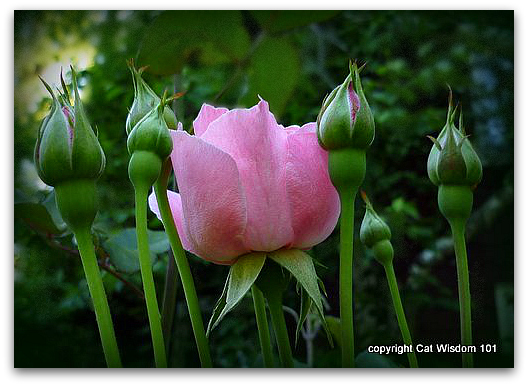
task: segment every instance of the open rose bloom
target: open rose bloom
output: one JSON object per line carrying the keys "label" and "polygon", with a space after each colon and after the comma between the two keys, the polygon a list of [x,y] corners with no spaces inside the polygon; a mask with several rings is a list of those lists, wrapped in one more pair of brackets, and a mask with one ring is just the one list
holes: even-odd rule
{"label": "open rose bloom", "polygon": [[[336,225],[340,211],[339,197],[329,178],[327,153],[317,144],[316,123],[285,127],[277,123],[266,101],[262,100],[251,109],[236,109],[216,108],[204,103],[194,123],[195,136],[190,135],[183,130],[171,131],[173,142],[172,162],[180,194],[169,191],[168,196],[175,222],[184,248],[202,258],[220,264],[233,264],[239,256],[254,251],[273,251],[283,248],[307,249],[321,242],[328,237]],[[151,209],[160,217],[155,197],[153,193],[149,199]]]}

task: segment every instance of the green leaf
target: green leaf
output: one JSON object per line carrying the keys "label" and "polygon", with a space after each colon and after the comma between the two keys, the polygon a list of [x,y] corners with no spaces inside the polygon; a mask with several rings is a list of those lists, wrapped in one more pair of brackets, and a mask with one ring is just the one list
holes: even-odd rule
{"label": "green leaf", "polygon": [[277,38],[271,37],[266,37],[256,49],[251,58],[250,65],[248,68],[248,90],[244,97],[241,99],[240,103],[247,106],[252,105],[258,102],[258,95],[269,102],[271,111],[276,115],[280,115],[284,110],[288,101],[292,95],[295,89],[299,79],[301,68],[298,50],[293,46],[288,38],[284,37]]}
{"label": "green leaf", "polygon": [[245,57],[250,47],[250,38],[244,27],[241,12],[237,11],[201,11],[182,10],[178,11],[165,11],[149,26],[142,42],[139,54],[138,61],[141,66],[148,65],[148,71],[160,75],[166,75],[180,73],[184,65],[191,57],[200,59],[204,64],[212,64],[230,61],[238,61]]}
{"label": "green leaf", "polygon": [[14,212],[15,218],[19,218],[21,219],[34,229],[42,233],[55,235],[62,234],[63,230],[59,229],[53,220],[50,214],[44,205],[36,203],[18,203],[14,205]]}
{"label": "green leaf", "polygon": [[53,190],[46,198],[42,203],[48,211],[53,221],[58,228],[63,231],[66,231],[67,226],[62,217],[59,211],[56,203],[55,194],[55,190]]}
{"label": "green leaf", "polygon": [[151,253],[156,254],[161,254],[166,252],[170,250],[170,243],[166,234],[164,231],[152,231],[148,230],[149,244]]}
{"label": "green leaf", "polygon": [[319,290],[318,279],[311,256],[301,250],[295,249],[284,249],[269,253],[269,257],[278,264],[290,272],[296,279],[309,296],[316,308],[320,317],[323,326],[327,334],[327,337],[331,346],[333,346],[331,334],[326,323],[322,302],[322,296],[320,290]]}
{"label": "green leaf", "polygon": [[335,16],[340,11],[326,10],[253,10],[255,11],[250,11],[252,16],[255,18],[262,28],[270,33],[275,33],[285,31],[294,28],[307,25],[318,22],[324,21]]}
{"label": "green leaf", "polygon": [[387,357],[387,356],[374,353],[370,353],[365,350],[356,356],[355,363],[356,367],[361,368],[397,368],[400,367]]}
{"label": "green leaf", "polygon": [[[125,228],[104,242],[103,245],[109,256],[111,263],[115,266],[118,271],[126,273],[134,273],[140,271],[139,254],[137,248],[136,228]],[[166,252],[170,247],[166,236],[163,231],[148,231],[149,243],[152,264],[155,260],[155,255]]]}
{"label": "green leaf", "polygon": [[207,334],[211,332],[225,316],[230,311],[236,306],[249,290],[257,278],[263,266],[266,259],[266,253],[260,252],[254,252],[240,257],[236,263],[232,265],[222,295],[216,305],[208,325]]}

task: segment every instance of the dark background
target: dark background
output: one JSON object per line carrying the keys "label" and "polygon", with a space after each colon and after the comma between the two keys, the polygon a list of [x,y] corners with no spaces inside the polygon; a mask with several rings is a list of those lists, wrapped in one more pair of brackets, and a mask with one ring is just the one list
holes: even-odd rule
{"label": "dark background", "polygon": [[[346,78],[349,58],[368,63],[362,74],[363,86],[376,120],[376,139],[367,154],[367,174],[363,187],[391,227],[395,252],[395,269],[414,344],[459,343],[459,324],[455,261],[448,226],[435,204],[437,189],[427,178],[426,163],[431,144],[425,135],[437,135],[444,123],[447,109],[448,83],[462,106],[470,139],[481,159],[485,176],[474,194],[474,208],[467,232],[473,312],[474,344],[497,344],[497,354],[476,354],[475,365],[482,367],[513,367],[513,124],[514,44],[513,11],[317,11],[303,12],[269,11],[175,12],[145,11],[15,11],[14,171],[15,175],[14,336],[15,367],[96,367],[105,365],[89,295],[74,241],[57,214],[52,191],[37,179],[32,157],[39,121],[47,114],[50,100],[37,74],[57,87],[61,64],[69,83],[68,64],[73,63],[81,73],[82,96],[93,126],[99,128],[99,137],[107,157],[107,167],[99,183],[100,211],[93,228],[123,362],[126,367],[152,367],[153,358],[145,306],[137,291],[142,286],[135,259],[133,190],[127,176],[128,157],[124,124],[134,94],[126,59],[134,57],[140,65],[150,65],[144,77],[159,94],[165,89],[187,92],[173,107],[187,130],[203,102],[230,107],[248,107],[257,102],[257,93],[268,101],[279,122],[286,125],[315,121],[323,97]],[[360,353],[373,344],[393,344],[402,342],[382,268],[356,239],[354,274],[356,353]],[[253,367],[262,365],[252,302],[248,296],[212,333],[210,343],[215,367]],[[174,367],[200,366],[182,291],[177,287],[169,362]],[[316,268],[328,291],[328,315],[338,316],[338,230],[309,253],[321,264]],[[205,323],[221,291],[229,268],[207,263],[189,254]],[[330,349],[322,331],[311,338],[301,339],[294,353],[298,366],[339,367],[340,349]],[[149,223],[155,257],[154,270],[160,304],[164,294],[168,244],[159,221],[151,214]],[[417,356],[421,367],[460,367],[460,354],[422,354]],[[381,358],[365,357],[364,366],[407,366],[406,355]],[[284,303],[298,312],[299,302],[292,284]],[[356,225],[361,221],[365,207],[356,202]],[[287,314],[292,341],[296,320]],[[311,321],[311,330],[317,330],[317,321]],[[307,354],[307,345],[313,347],[313,354]]]}

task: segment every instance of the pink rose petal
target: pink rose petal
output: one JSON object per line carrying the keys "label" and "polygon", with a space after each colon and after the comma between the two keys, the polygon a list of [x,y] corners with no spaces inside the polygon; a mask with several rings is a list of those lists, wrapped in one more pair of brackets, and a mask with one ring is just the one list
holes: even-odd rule
{"label": "pink rose petal", "polygon": [[285,173],[287,131],[278,125],[274,117],[269,111],[268,103],[262,100],[257,105],[250,109],[238,109],[232,110],[222,115],[211,123],[201,138],[230,155],[236,163],[247,202],[247,226],[245,236],[246,244],[251,250],[260,251],[272,251],[292,244],[294,235],[291,223],[290,205],[287,195]]}
{"label": "pink rose petal", "polygon": [[193,123],[194,131],[195,135],[199,137],[203,135],[210,123],[212,122],[225,113],[229,111],[227,108],[217,108],[213,106],[207,104],[203,104],[196,119],[195,119]]}
{"label": "pink rose petal", "polygon": [[319,146],[315,132],[315,122],[304,126],[288,137],[288,145],[286,169],[287,192],[291,207],[292,223],[295,235],[292,247],[304,249],[320,243],[328,237],[336,226],[340,212],[340,202],[338,194],[331,182],[327,171],[328,159],[328,154]]}
{"label": "pink rose petal", "polygon": [[174,145],[173,152],[171,156],[178,187],[182,198],[183,224],[193,249],[198,256],[210,261],[229,263],[236,257],[249,251],[244,242],[244,234],[246,227],[246,200],[242,189],[236,164],[228,154],[196,137],[181,131],[171,131]]}

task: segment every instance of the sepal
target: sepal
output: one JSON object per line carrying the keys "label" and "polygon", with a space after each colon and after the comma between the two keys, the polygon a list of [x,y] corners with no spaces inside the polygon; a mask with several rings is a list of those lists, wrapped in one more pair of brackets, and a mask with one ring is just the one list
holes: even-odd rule
{"label": "sepal", "polygon": [[[281,249],[281,250],[270,252],[268,257],[292,274],[302,288],[307,294],[309,298],[315,307],[320,318],[322,325],[325,330],[329,344],[333,347],[332,337],[325,319],[321,293],[319,288],[318,277],[314,266],[312,257],[303,251],[296,249]],[[297,329],[300,329],[298,325]]]}
{"label": "sepal", "polygon": [[220,322],[240,301],[251,288],[261,271],[266,259],[266,253],[260,252],[253,252],[240,257],[235,264],[231,266],[224,288],[223,292],[215,307],[207,328],[207,336]]}

